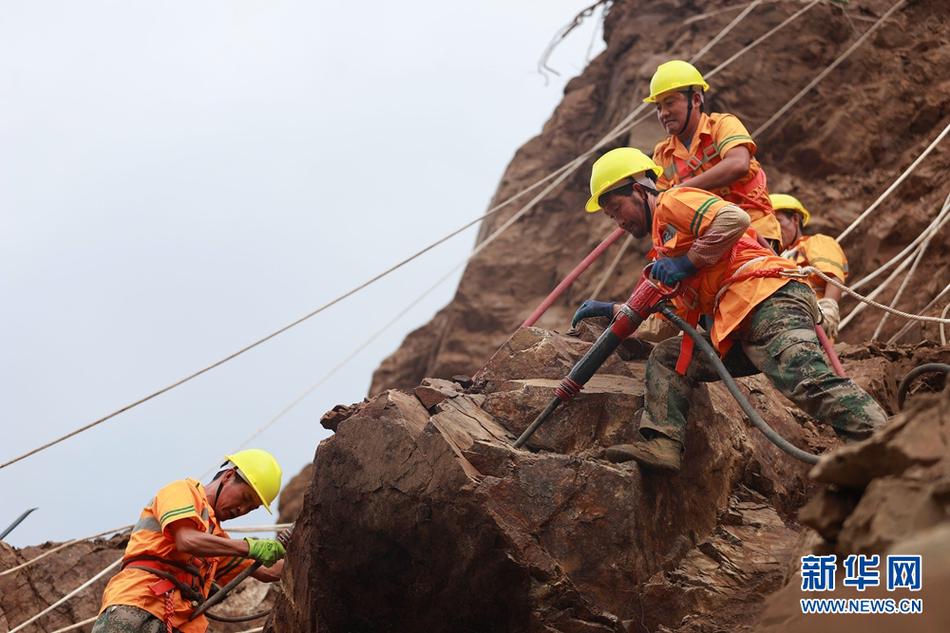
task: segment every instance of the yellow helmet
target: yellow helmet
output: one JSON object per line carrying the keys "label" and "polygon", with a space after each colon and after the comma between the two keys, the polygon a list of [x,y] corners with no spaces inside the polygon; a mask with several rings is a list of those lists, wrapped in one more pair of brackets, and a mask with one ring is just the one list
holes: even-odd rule
{"label": "yellow helmet", "polygon": [[798,213],[802,216],[802,226],[807,226],[810,220],[810,213],[798,199],[788,194],[770,194],[769,198],[772,206],[775,211],[790,211]]}
{"label": "yellow helmet", "polygon": [[603,155],[593,164],[590,183],[591,196],[585,206],[587,212],[595,212],[600,210],[599,199],[603,194],[623,184],[626,179],[651,171],[658,177],[662,174],[662,169],[650,158],[638,149],[626,147],[612,150]]}
{"label": "yellow helmet", "polygon": [[270,505],[277,496],[281,488],[282,471],[277,461],[269,452],[258,449],[246,449],[230,455],[225,455],[225,459],[231,462],[238,470],[242,477],[251,487],[257,495],[265,509],[272,514]]}
{"label": "yellow helmet", "polygon": [[682,60],[672,60],[659,65],[650,82],[650,95],[643,101],[647,103],[655,103],[659,95],[674,90],[687,88],[693,86],[698,86],[704,91],[708,90],[709,86],[704,79],[701,73],[690,63]]}

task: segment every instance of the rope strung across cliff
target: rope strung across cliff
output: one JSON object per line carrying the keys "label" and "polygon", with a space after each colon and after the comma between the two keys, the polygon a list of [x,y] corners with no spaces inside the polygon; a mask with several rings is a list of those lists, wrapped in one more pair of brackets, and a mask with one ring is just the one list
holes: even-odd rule
{"label": "rope strung across cliff", "polygon": [[[940,224],[931,231],[926,231],[927,235],[917,252],[910,269],[903,279],[890,304],[890,308],[895,308],[905,290],[913,279],[918,267],[923,260],[927,250],[932,240],[950,217],[942,220]],[[890,314],[885,313],[878,324],[871,337],[871,341],[876,341],[884,326]],[[950,209],[950,195],[944,204],[941,214],[942,215]]]}
{"label": "rope strung across cliff", "polygon": [[868,209],[861,214],[847,227],[835,238],[840,241],[854,230],[853,229],[881,204],[885,198],[891,194],[930,153],[950,131],[950,121],[944,128],[944,129],[901,175],[898,179],[894,181]]}
{"label": "rope strung across cliff", "polygon": [[41,560],[61,550],[76,544],[112,534],[118,534],[130,530],[134,526],[130,525],[126,525],[118,528],[108,530],[89,536],[75,539],[63,543],[42,553],[37,556],[18,565],[0,572],[0,577],[13,573],[28,567]]}
{"label": "rope strung across cliff", "polygon": [[78,587],[61,598],[40,612],[15,627],[10,629],[8,633],[16,633],[41,617],[49,613],[76,595],[80,593],[120,564],[123,558],[120,557]]}
{"label": "rope strung across cliff", "polygon": [[841,55],[835,60],[784,105],[766,122],[753,132],[753,137],[759,137],[760,133],[767,129],[779,118],[783,115],[816,85],[854,52],[875,31],[884,24],[887,18],[905,4],[905,0],[898,0],[885,14],[866,31]]}
{"label": "rope strung across cliff", "polygon": [[[919,312],[926,312],[939,302],[950,290],[950,283],[948,283],[940,293],[923,308]],[[914,325],[914,321],[910,321],[900,330],[891,337],[887,342],[887,344],[894,344]]]}
{"label": "rope strung across cliff", "polygon": [[[914,244],[927,241],[935,235],[950,218],[950,197],[949,195],[941,210],[930,224],[918,237]],[[905,257],[889,276],[867,295],[869,299],[873,299],[884,291],[897,276],[915,260],[911,257]],[[839,331],[848,325],[864,308],[866,304],[858,304],[848,315],[844,317],[839,325]],[[856,290],[865,280],[877,274],[872,274],[860,282],[850,285],[852,291]]]}
{"label": "rope strung across cliff", "polygon": [[839,281],[835,277],[828,275],[814,267],[807,266],[800,269],[804,272],[816,275],[828,283],[838,288],[862,302],[877,308],[893,315],[901,317],[905,319],[926,322],[950,324],[950,318],[932,317],[904,312],[874,301],[869,298],[858,293]]}

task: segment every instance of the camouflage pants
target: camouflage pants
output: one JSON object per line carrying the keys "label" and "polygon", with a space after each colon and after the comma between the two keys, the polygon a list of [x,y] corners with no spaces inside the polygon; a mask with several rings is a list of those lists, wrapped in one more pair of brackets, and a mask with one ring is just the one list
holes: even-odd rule
{"label": "camouflage pants", "polygon": [[[102,612],[94,623],[91,633],[166,633],[166,627],[162,620],[156,617],[147,611],[137,607],[128,605],[111,605]],[[175,633],[179,633],[178,629],[174,629]]]}
{"label": "camouflage pants", "polygon": [[[831,425],[839,436],[848,439],[863,439],[886,422],[886,414],[877,402],[850,379],[838,377],[828,365],[814,329],[818,311],[814,293],[805,284],[790,282],[759,304],[723,362],[732,376],[740,377],[764,373],[781,393],[819,421]],[[713,366],[700,350],[695,349],[685,377],[674,371],[680,348],[680,337],[665,340],[655,347],[647,361],[645,407],[640,423],[641,434],[648,438],[658,433],[683,443],[689,406],[699,382],[713,382],[720,379]]]}

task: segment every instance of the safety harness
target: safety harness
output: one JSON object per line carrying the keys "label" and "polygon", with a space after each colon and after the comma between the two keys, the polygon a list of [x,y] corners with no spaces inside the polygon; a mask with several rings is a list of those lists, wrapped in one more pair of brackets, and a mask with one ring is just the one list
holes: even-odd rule
{"label": "safety harness", "polygon": [[164,604],[164,623],[166,627],[166,633],[175,633],[170,620],[174,610],[172,594],[174,590],[178,589],[184,599],[190,601],[192,607],[196,607],[206,599],[201,589],[204,585],[204,579],[199,569],[189,564],[174,560],[146,554],[142,554],[123,560],[122,569],[130,568],[141,569],[157,576],[159,580],[148,587],[157,596],[163,596]]}
{"label": "safety harness", "polygon": [[[721,188],[715,191],[721,198],[747,208],[757,208],[766,212],[772,212],[771,206],[768,201],[767,179],[764,170],[759,169],[755,176],[746,182],[735,181],[728,187]],[[720,149],[714,142],[711,136],[701,134],[694,154],[691,149],[689,158],[685,160],[674,155],[671,166],[666,169],[664,175],[668,178],[673,175],[673,169],[681,182],[705,171],[704,167],[721,159]]]}

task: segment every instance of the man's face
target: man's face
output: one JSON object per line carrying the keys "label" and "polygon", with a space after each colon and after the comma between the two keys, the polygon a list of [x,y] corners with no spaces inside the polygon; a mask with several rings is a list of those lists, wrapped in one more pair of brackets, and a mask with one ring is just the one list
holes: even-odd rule
{"label": "man's face", "polygon": [[223,521],[242,516],[252,511],[261,505],[260,501],[252,488],[237,475],[235,471],[231,470],[221,476],[226,478],[222,485],[215,510],[218,520]]}
{"label": "man's face", "polygon": [[782,245],[783,249],[789,248],[796,242],[800,234],[799,221],[799,214],[795,212],[782,210],[775,213],[777,219],[781,228]]}
{"label": "man's face", "polygon": [[625,196],[615,193],[608,193],[601,197],[600,202],[602,208],[606,215],[612,219],[617,225],[635,237],[642,238],[647,235],[651,227],[647,226],[646,213],[643,198],[635,188],[631,195]]}
{"label": "man's face", "polygon": [[[656,102],[656,110],[659,122],[666,132],[671,135],[677,134],[680,130],[684,129],[689,104],[685,92],[677,91],[671,91],[658,95]],[[699,110],[699,94],[694,92],[692,97],[695,101],[692,116],[698,116]]]}

